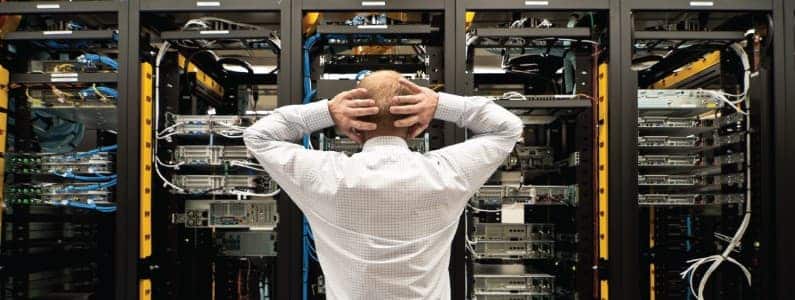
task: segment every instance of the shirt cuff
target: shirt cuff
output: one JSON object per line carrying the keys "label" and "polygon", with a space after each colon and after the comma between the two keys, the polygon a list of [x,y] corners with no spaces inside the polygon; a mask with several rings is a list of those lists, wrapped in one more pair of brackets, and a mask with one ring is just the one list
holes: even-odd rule
{"label": "shirt cuff", "polygon": [[444,93],[440,92],[436,110],[434,118],[437,119],[449,122],[458,123],[462,117],[465,111],[467,102],[465,98],[460,96]]}
{"label": "shirt cuff", "polygon": [[308,131],[312,132],[334,126],[334,122],[328,109],[328,100],[322,100],[303,105],[301,115],[308,130]]}

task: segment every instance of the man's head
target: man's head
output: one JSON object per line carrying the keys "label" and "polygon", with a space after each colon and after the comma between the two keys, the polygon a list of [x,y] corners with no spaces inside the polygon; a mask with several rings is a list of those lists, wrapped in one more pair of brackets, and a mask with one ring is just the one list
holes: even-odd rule
{"label": "man's head", "polygon": [[396,136],[407,139],[408,129],[395,127],[394,122],[405,116],[393,115],[389,109],[392,105],[394,96],[408,95],[409,93],[399,82],[402,76],[398,73],[394,71],[376,71],[363,78],[359,83],[357,87],[366,89],[370,97],[374,100],[379,110],[378,114],[370,116],[362,117],[362,121],[375,123],[378,126],[376,130],[363,132],[364,140],[379,136]]}

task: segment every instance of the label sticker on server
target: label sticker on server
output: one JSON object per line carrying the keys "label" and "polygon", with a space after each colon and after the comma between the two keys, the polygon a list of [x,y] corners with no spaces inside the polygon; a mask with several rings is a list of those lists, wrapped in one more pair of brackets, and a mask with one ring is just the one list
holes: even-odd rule
{"label": "label sticker on server", "polygon": [[361,4],[363,6],[386,6],[386,1],[362,1]]}
{"label": "label sticker on server", "polygon": [[196,2],[196,6],[199,7],[220,7],[221,5],[222,4],[218,1],[198,1],[200,2]]}
{"label": "label sticker on server", "polygon": [[70,30],[61,30],[59,31],[44,31],[43,34],[46,35],[71,35],[73,32]]}
{"label": "label sticker on server", "polygon": [[549,1],[524,1],[524,5],[527,6],[547,6],[549,5]]}
{"label": "label sticker on server", "polygon": [[697,7],[710,7],[714,6],[714,2],[712,1],[690,1],[690,6]]}
{"label": "label sticker on server", "polygon": [[58,4],[37,4],[36,7],[38,9],[59,9],[60,7],[60,5]]}

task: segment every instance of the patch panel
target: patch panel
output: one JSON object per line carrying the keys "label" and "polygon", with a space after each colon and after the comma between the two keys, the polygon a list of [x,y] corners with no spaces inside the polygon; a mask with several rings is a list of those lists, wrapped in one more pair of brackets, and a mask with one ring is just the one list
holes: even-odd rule
{"label": "patch panel", "polygon": [[111,173],[113,170],[113,161],[109,153],[105,152],[98,152],[96,153],[54,154],[46,153],[19,153],[9,154],[7,160],[10,173],[24,174],[52,174],[73,173],[88,174]]}

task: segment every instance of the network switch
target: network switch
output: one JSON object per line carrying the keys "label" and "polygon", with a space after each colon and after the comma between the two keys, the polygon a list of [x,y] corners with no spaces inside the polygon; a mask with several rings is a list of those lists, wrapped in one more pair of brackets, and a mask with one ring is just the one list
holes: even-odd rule
{"label": "network switch", "polygon": [[743,153],[734,153],[732,154],[728,154],[714,157],[713,162],[714,165],[722,165],[733,164],[744,163],[745,161],[745,154]]}
{"label": "network switch", "polygon": [[545,295],[552,295],[556,292],[554,287],[555,276],[544,273],[530,273],[525,265],[517,264],[505,264],[501,265],[481,264],[473,264],[474,293],[505,293],[522,294]]}
{"label": "network switch", "polygon": [[694,175],[638,175],[638,185],[645,186],[693,186],[698,185],[703,183],[702,177]]}
{"label": "network switch", "polygon": [[642,194],[638,195],[638,205],[660,205],[667,206],[690,205],[710,205],[733,204],[739,204],[744,202],[745,198],[743,194]]}
{"label": "network switch", "polygon": [[551,240],[555,238],[554,228],[554,224],[548,223],[505,224],[501,223],[474,223],[471,237],[475,242],[484,241],[526,241]]}
{"label": "network switch", "polygon": [[279,189],[269,176],[265,175],[174,175],[172,178],[172,183],[183,190],[172,189],[172,193],[180,193],[206,195],[225,195],[270,194],[275,192]]}
{"label": "network switch", "polygon": [[720,175],[715,176],[715,183],[717,184],[730,185],[744,185],[746,181],[745,180],[745,174],[741,173],[736,173],[732,174],[728,174]]}
{"label": "network switch", "polygon": [[728,145],[741,143],[745,141],[746,134],[743,132],[736,132],[738,133],[733,133],[725,135],[715,134],[714,139],[714,144],[719,146],[723,146]]}
{"label": "network switch", "polygon": [[471,249],[473,256],[477,259],[503,259],[507,260],[524,259],[550,259],[555,257],[554,241],[482,241],[471,244]]}
{"label": "network switch", "polygon": [[[362,144],[347,138],[335,137],[337,138],[329,138],[321,133],[320,140],[321,150],[342,152],[349,156],[362,151]],[[407,140],[408,147],[413,151],[423,153],[430,150],[430,138],[427,133],[421,138],[416,138]]]}
{"label": "network switch", "polygon": [[695,108],[714,109],[721,107],[723,103],[706,90],[695,89],[691,90],[646,89],[638,90],[638,108],[641,110],[657,110],[680,109],[691,109]]}
{"label": "network switch", "polygon": [[697,117],[677,117],[655,116],[643,116],[638,118],[638,128],[696,128],[702,126],[702,121]]}
{"label": "network switch", "polygon": [[532,205],[576,205],[578,200],[578,189],[576,185],[566,186],[521,186],[505,185],[491,186],[487,185],[480,188],[471,200],[477,205],[490,206],[499,206],[503,204],[520,203]]}
{"label": "network switch", "polygon": [[700,155],[692,154],[694,155],[640,155],[638,158],[638,165],[644,167],[692,167],[701,165],[702,159]]}
{"label": "network switch", "polygon": [[271,229],[275,227],[279,219],[275,200],[271,199],[260,199],[256,200],[185,200],[185,218],[183,223],[188,227],[232,228]]}
{"label": "network switch", "polygon": [[214,134],[229,137],[242,137],[242,131],[247,127],[253,124],[261,115],[254,116],[250,115],[241,116],[231,115],[172,115],[167,116],[167,129],[161,132],[161,136],[184,135],[205,135]]}
{"label": "network switch", "polygon": [[642,136],[638,138],[638,147],[651,148],[663,147],[666,148],[691,148],[699,146],[701,142],[700,138],[693,136],[680,137],[674,136]]}
{"label": "network switch", "polygon": [[204,166],[202,165],[213,166],[228,165],[232,162],[250,161],[254,159],[253,155],[249,152],[245,146],[217,146],[195,145],[180,145],[175,148],[173,155],[173,159],[172,163],[177,165],[198,166]]}

